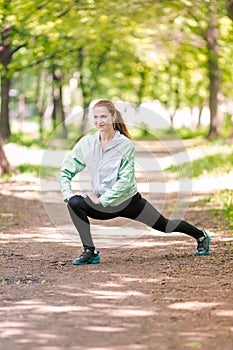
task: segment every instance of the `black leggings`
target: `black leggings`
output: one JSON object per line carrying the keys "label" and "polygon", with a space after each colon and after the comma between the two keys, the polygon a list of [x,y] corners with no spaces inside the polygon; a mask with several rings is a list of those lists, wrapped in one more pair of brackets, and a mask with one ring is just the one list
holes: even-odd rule
{"label": "black leggings", "polygon": [[138,193],[129,200],[117,206],[109,206],[105,208],[100,204],[94,204],[89,197],[83,198],[82,196],[76,195],[70,198],[68,202],[68,209],[73,222],[80,236],[83,246],[94,248],[94,245],[90,229],[90,223],[88,217],[100,220],[106,220],[118,217],[124,217],[141,222],[154,229],[165,233],[180,232],[188,235],[196,239],[197,239],[203,236],[203,232],[187,222],[183,220],[170,220],[166,218],[155,209],[147,200],[142,197],[140,193]]}

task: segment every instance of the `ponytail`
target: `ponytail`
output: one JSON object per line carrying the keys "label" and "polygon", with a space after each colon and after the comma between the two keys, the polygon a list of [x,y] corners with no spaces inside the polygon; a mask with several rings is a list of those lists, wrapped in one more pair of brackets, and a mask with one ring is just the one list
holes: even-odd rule
{"label": "ponytail", "polygon": [[93,108],[97,107],[102,106],[106,107],[113,117],[114,116],[115,116],[115,120],[113,124],[114,129],[119,131],[122,134],[128,138],[131,139],[131,137],[123,119],[121,112],[115,108],[114,104],[109,100],[100,100],[95,104]]}
{"label": "ponytail", "polygon": [[114,129],[118,130],[119,132],[128,138],[131,139],[131,137],[127,128],[124,122],[122,115],[120,111],[116,109],[115,111],[116,115],[116,118],[114,124]]}

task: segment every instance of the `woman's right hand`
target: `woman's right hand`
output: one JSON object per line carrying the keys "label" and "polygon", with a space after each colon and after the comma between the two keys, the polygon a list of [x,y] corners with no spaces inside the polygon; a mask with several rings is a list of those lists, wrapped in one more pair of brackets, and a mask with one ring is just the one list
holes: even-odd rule
{"label": "woman's right hand", "polygon": [[82,196],[80,197],[86,198],[87,196],[87,194],[82,192],[76,192],[75,195]]}
{"label": "woman's right hand", "polygon": [[76,195],[80,196],[84,198],[88,197],[86,196],[88,195],[82,192],[76,192],[76,193],[71,195],[67,198],[66,199],[67,203],[69,200],[69,199]]}

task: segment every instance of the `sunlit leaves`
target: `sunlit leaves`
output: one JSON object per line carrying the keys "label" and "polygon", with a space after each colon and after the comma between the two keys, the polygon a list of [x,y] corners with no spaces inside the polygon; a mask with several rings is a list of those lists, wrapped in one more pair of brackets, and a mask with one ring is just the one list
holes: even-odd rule
{"label": "sunlit leaves", "polygon": [[[188,105],[201,105],[208,97],[208,82],[207,65],[208,53],[206,49],[205,32],[208,24],[209,4],[207,0],[156,1],[128,0],[81,0],[77,1],[73,0],[50,1],[44,0],[17,0],[7,3],[1,0],[0,15],[1,28],[10,24],[10,45],[12,50],[22,45],[21,49],[15,53],[8,67],[11,75],[30,67],[41,65],[49,70],[52,65],[58,66],[63,72],[63,78],[66,83],[77,70],[83,79],[84,86],[78,85],[88,100],[105,94],[109,97],[128,99],[136,103],[149,99],[158,99],[173,108]],[[231,95],[230,83],[232,79],[231,63],[232,59],[232,24],[226,16],[225,2],[221,0],[218,4],[218,9],[220,57],[219,61],[222,71],[223,90],[226,95]]]}

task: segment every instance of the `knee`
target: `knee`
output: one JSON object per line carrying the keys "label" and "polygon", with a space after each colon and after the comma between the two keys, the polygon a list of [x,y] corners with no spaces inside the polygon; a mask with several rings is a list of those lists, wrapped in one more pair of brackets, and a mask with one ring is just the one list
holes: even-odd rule
{"label": "knee", "polygon": [[75,211],[79,210],[82,205],[82,204],[84,200],[83,196],[75,195],[71,197],[68,201],[68,208],[70,208],[74,211]]}

